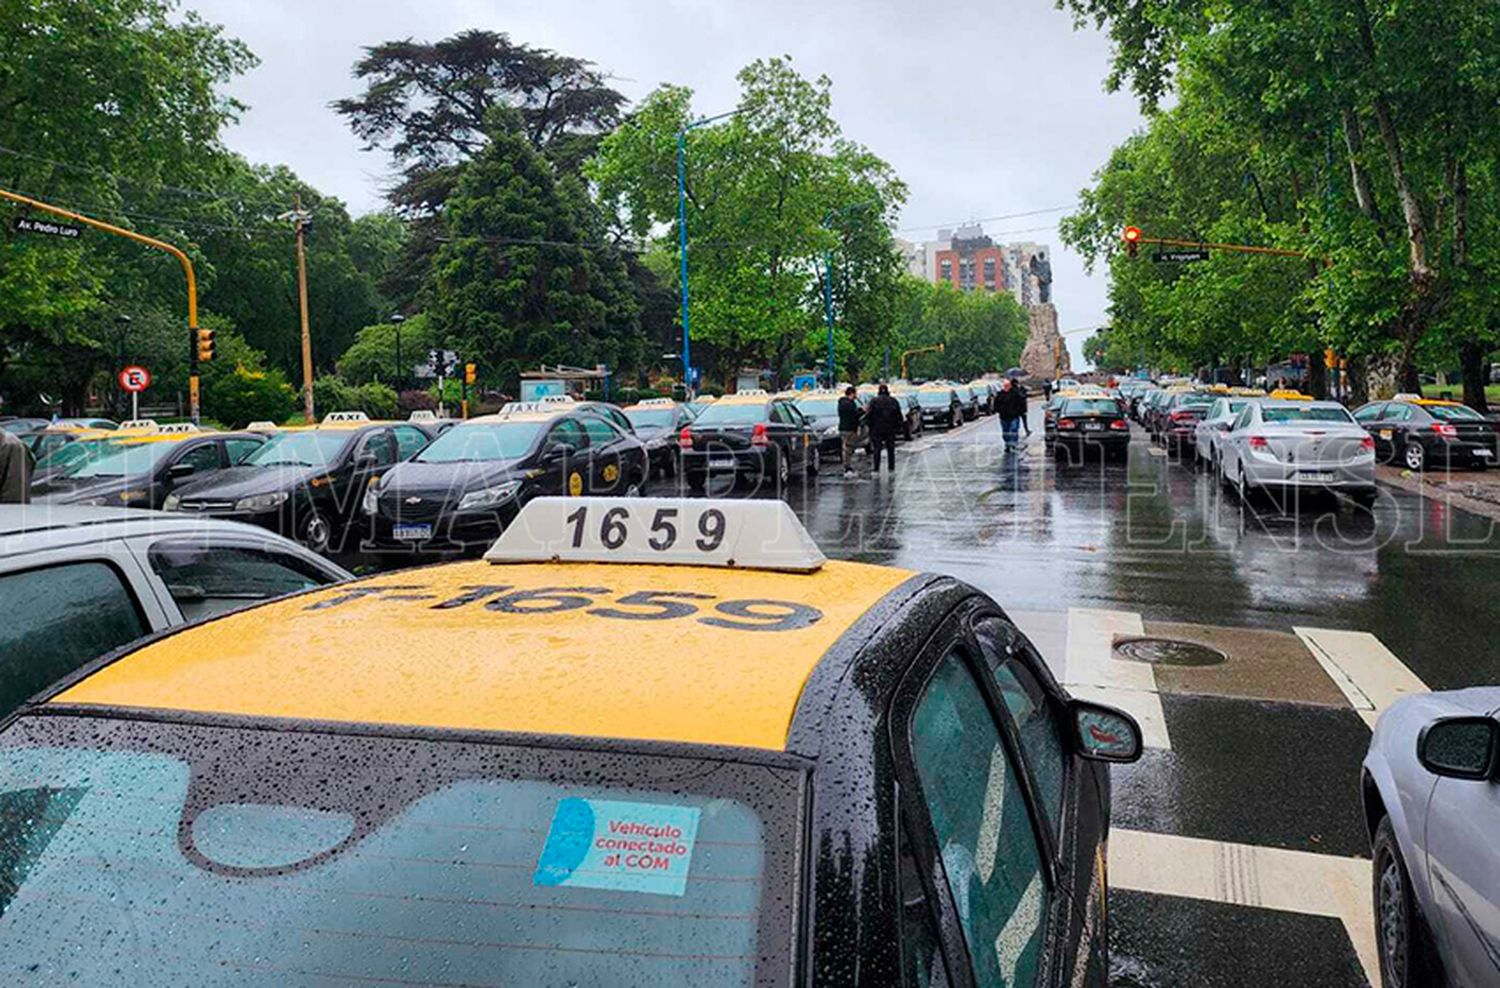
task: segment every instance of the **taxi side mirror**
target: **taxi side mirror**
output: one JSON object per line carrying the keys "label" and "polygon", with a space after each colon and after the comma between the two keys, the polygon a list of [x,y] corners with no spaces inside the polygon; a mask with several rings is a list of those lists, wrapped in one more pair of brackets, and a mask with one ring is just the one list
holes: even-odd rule
{"label": "taxi side mirror", "polygon": [[566,444],[561,442],[550,442],[544,449],[542,453],[542,459],[550,461],[564,459],[572,452],[571,448]]}
{"label": "taxi side mirror", "polygon": [[1091,760],[1114,763],[1132,763],[1140,758],[1143,748],[1141,731],[1133,717],[1115,708],[1085,701],[1075,700],[1069,705],[1074,725],[1077,751],[1080,756]]}
{"label": "taxi side mirror", "polygon": [[371,468],[377,465],[378,461],[377,457],[372,453],[363,453],[356,457],[353,463],[354,468],[358,470],[362,470]]}
{"label": "taxi side mirror", "polygon": [[184,462],[171,465],[168,469],[168,476],[174,479],[180,479],[191,475],[196,472],[196,466],[192,463],[188,463]]}
{"label": "taxi side mirror", "polygon": [[1500,752],[1500,724],[1488,717],[1457,717],[1439,720],[1424,728],[1418,738],[1417,757],[1422,766],[1437,776],[1465,780],[1487,780],[1494,777]]}

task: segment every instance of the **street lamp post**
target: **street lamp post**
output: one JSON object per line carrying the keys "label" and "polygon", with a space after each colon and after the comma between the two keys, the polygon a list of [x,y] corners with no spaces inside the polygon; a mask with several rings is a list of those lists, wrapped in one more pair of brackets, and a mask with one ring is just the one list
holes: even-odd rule
{"label": "street lamp post", "polygon": [[686,139],[689,131],[730,117],[741,111],[737,109],[689,122],[678,131],[676,161],[677,173],[680,270],[680,293],[682,336],[682,358],[684,378],[684,395],[690,397],[692,393],[692,375],[689,315],[689,268],[685,181],[686,159]]}
{"label": "street lamp post", "polygon": [[[836,388],[836,370],[834,320],[832,293],[833,270],[832,261],[832,247],[825,250],[825,274],[824,297],[825,316],[827,327],[827,357],[828,387]],[[831,230],[834,218],[856,210],[880,204],[879,200],[872,199],[836,209],[831,207],[826,211],[823,224],[825,229]]]}
{"label": "street lamp post", "polygon": [[401,372],[402,366],[401,343],[401,328],[406,317],[400,313],[395,313],[389,318],[395,329],[395,373],[393,379],[394,386],[399,392],[402,377]]}

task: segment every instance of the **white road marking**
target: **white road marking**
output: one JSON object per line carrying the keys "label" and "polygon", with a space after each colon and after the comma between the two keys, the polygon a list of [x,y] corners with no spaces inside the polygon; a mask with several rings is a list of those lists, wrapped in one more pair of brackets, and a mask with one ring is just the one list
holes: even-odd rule
{"label": "white road marking", "polygon": [[1113,659],[1112,648],[1115,635],[1142,635],[1144,631],[1141,615],[1129,612],[1079,608],[1069,608],[1064,672],[1059,678],[1072,694],[1079,698],[1114,705],[1133,715],[1140,725],[1145,747],[1171,749],[1170,739],[1153,670],[1149,664]]}
{"label": "white road marking", "polygon": [[1153,456],[1160,457],[1166,457],[1168,452],[1164,449],[1153,445],[1148,447],[1148,453]]}
{"label": "white road marking", "polygon": [[1376,941],[1370,906],[1370,862],[1363,859],[1114,828],[1109,837],[1109,882],[1114,888],[1338,918],[1343,924],[1370,984],[1378,984]]}
{"label": "white road marking", "polygon": [[1428,692],[1428,687],[1375,636],[1367,632],[1295,627],[1294,631],[1367,724],[1373,728],[1380,713],[1403,696]]}

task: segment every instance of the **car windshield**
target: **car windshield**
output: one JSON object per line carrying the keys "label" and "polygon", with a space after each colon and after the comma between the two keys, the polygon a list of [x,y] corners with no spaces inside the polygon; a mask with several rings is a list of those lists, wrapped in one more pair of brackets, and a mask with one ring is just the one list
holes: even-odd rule
{"label": "car windshield", "polygon": [[627,408],[624,413],[635,429],[659,429],[670,428],[673,424],[676,409],[669,407]]}
{"label": "car windshield", "polygon": [[112,441],[79,441],[52,447],[50,451],[40,457],[36,465],[38,470],[64,470],[75,465],[96,459],[120,447],[119,443]]}
{"label": "car windshield", "polygon": [[1309,406],[1301,405],[1286,405],[1263,407],[1262,414],[1264,422],[1271,423],[1325,422],[1336,423],[1352,423],[1353,419],[1343,407],[1328,405]]}
{"label": "car windshield", "polygon": [[0,737],[0,971],[8,984],[122,984],[172,986],[396,983],[445,986],[650,985],[654,988],[788,984],[804,784],[799,770],[767,764],[342,733],[288,732],[60,715],[21,719]]}
{"label": "car windshield", "polygon": [[807,417],[826,417],[836,415],[838,399],[830,397],[799,400],[796,404],[797,408]]}
{"label": "car windshield", "polygon": [[65,476],[77,478],[128,477],[147,474],[179,444],[175,442],[151,442],[116,446],[99,457],[80,461],[65,470]]}
{"label": "car windshield", "polygon": [[1063,414],[1073,416],[1089,416],[1094,415],[1119,416],[1120,410],[1116,402],[1110,399],[1069,399],[1063,409]]}
{"label": "car windshield", "polygon": [[1469,407],[1460,405],[1430,405],[1425,408],[1433,417],[1443,421],[1488,421],[1481,414]]}
{"label": "car windshield", "polygon": [[349,438],[349,433],[307,431],[303,432],[287,432],[276,434],[242,461],[242,465],[265,467],[270,466],[326,466],[333,462]]}
{"label": "car windshield", "polygon": [[548,422],[471,423],[457,426],[445,432],[427,446],[414,458],[414,462],[441,463],[509,460],[521,457],[530,450],[537,436]]}
{"label": "car windshield", "polygon": [[707,407],[695,421],[694,426],[739,425],[746,425],[767,421],[767,406],[762,402],[732,403],[719,402]]}
{"label": "car windshield", "polygon": [[918,393],[918,400],[921,405],[933,407],[945,407],[951,404],[952,396],[950,392],[944,391],[925,391]]}

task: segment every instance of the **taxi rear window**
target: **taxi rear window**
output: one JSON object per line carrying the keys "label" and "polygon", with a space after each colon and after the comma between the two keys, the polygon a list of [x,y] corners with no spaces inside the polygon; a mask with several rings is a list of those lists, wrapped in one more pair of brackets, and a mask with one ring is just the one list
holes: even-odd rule
{"label": "taxi rear window", "polygon": [[695,425],[703,426],[726,425],[744,425],[765,422],[768,418],[768,406],[761,402],[746,402],[742,403],[716,403],[707,407],[695,421]]}
{"label": "taxi rear window", "polygon": [[126,970],[135,984],[197,986],[210,970],[232,984],[651,985],[655,988],[788,985],[804,778],[797,766],[548,747],[53,715],[20,719],[0,740],[0,982],[114,984]]}
{"label": "taxi rear window", "polygon": [[1262,416],[1266,423],[1324,422],[1346,423],[1354,421],[1349,413],[1340,406],[1318,406],[1288,405],[1286,406],[1267,406],[1262,409]]}
{"label": "taxi rear window", "polygon": [[1459,405],[1429,405],[1425,408],[1433,417],[1445,421],[1486,421],[1485,417],[1470,407]]}
{"label": "taxi rear window", "polygon": [[1119,416],[1121,412],[1118,405],[1113,399],[1068,399],[1062,414],[1079,416],[1096,415]]}

